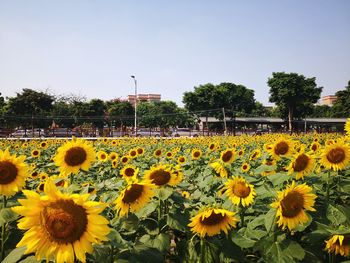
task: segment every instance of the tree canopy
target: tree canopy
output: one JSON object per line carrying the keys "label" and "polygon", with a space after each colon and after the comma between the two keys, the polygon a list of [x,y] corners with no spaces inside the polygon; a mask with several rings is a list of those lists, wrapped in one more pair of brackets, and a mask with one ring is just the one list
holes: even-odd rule
{"label": "tree canopy", "polygon": [[275,72],[272,74],[272,78],[269,78],[267,83],[270,88],[270,94],[269,101],[275,103],[280,109],[281,114],[280,118],[288,119],[289,125],[289,130],[292,131],[292,122],[294,118],[305,117],[306,114],[312,112],[312,108],[314,103],[316,103],[319,99],[322,91],[322,87],[317,87],[315,80],[315,78],[306,78],[305,76],[295,73]]}
{"label": "tree canopy", "polygon": [[337,99],[335,102],[333,106],[333,113],[334,117],[341,117],[345,118],[346,117],[350,117],[350,81],[348,81],[348,83],[344,90],[341,90],[335,93],[336,97],[337,95]]}

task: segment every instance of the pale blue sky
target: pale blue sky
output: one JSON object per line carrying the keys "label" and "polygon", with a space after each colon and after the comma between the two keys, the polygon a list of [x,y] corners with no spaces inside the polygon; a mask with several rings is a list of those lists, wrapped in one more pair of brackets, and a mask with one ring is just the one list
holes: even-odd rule
{"label": "pale blue sky", "polygon": [[307,0],[224,1],[158,0],[137,1],[77,0],[0,0],[0,92],[6,96],[13,96],[24,88],[43,90],[49,88],[55,94],[79,94],[91,98],[109,99],[127,96],[135,92],[131,75],[136,75],[139,93],[161,93],[163,99],[170,99],[181,105],[183,91],[193,91],[194,86],[207,83],[233,82],[255,90],[255,98],[264,104],[268,102],[267,78],[275,71],[297,72],[308,77],[316,77],[317,84],[324,87],[323,95],[334,94],[337,90],[344,89],[350,77],[350,1],[344,0]]}

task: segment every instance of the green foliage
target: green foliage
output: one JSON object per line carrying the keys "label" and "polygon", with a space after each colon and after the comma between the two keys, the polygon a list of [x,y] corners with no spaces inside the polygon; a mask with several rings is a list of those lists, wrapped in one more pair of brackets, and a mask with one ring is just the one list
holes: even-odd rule
{"label": "green foliage", "polygon": [[334,117],[341,117],[346,118],[350,116],[350,80],[345,88],[345,90],[341,90],[335,93],[335,94],[337,97],[337,99],[332,108]]}

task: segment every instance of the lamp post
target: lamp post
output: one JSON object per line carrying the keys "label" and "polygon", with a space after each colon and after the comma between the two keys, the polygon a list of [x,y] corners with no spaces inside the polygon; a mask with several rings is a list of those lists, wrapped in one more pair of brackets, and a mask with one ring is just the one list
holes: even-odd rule
{"label": "lamp post", "polygon": [[133,75],[130,77],[134,80],[135,88],[135,117],[134,121],[135,137],[137,136],[137,81],[134,75]]}

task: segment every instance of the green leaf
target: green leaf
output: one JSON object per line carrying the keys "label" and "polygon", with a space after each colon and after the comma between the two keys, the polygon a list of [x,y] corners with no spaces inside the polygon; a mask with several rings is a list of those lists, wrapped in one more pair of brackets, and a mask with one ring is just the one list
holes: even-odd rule
{"label": "green leaf", "polygon": [[13,212],[11,208],[4,208],[0,210],[0,225],[2,226],[7,223],[14,221],[20,216],[14,212]]}
{"label": "green leaf", "polygon": [[149,235],[145,235],[141,237],[139,241],[144,244],[151,247],[155,248],[162,252],[166,252],[169,249],[170,245],[170,238],[168,234],[162,233],[158,235],[154,237],[153,237]]}
{"label": "green leaf", "polygon": [[332,205],[329,205],[327,209],[327,211],[326,215],[328,220],[330,220],[330,223],[331,221],[333,225],[339,225],[345,222],[347,219],[343,212],[342,213],[339,209]]}
{"label": "green leaf", "polygon": [[276,210],[274,209],[270,209],[265,216],[265,227],[268,232],[271,232],[272,231],[274,227],[276,214]]}
{"label": "green leaf", "polygon": [[252,239],[245,236],[244,233],[246,229],[247,228],[241,228],[238,232],[234,233],[233,233],[232,237],[232,241],[238,246],[242,248],[250,248],[254,246],[256,242],[257,241],[253,240]]}
{"label": "green leaf", "polygon": [[187,224],[189,223],[190,217],[188,210],[180,211],[182,210],[177,209],[175,212],[171,213],[168,214],[167,219],[167,225],[172,228],[183,232],[187,231]]}
{"label": "green leaf", "polygon": [[219,255],[219,249],[216,245],[205,240],[203,242],[203,248],[202,253],[200,256],[201,260],[199,261],[202,263],[207,263],[220,262]]}
{"label": "green leaf", "polygon": [[16,248],[10,252],[6,258],[1,262],[3,263],[14,263],[19,261],[22,257],[23,256],[26,249],[26,247],[18,247],[20,248]]}
{"label": "green leaf", "polygon": [[158,190],[158,196],[162,201],[163,199],[163,201],[168,199],[174,191],[172,188],[168,187],[163,187],[159,189]]}
{"label": "green leaf", "polygon": [[136,211],[136,215],[140,217],[140,218],[142,217],[146,217],[148,216],[156,210],[158,206],[158,202],[152,201],[154,202],[151,202],[142,208],[137,212]]}
{"label": "green leaf", "polygon": [[38,263],[38,261],[37,261],[35,256],[30,256],[24,259],[17,263]]}
{"label": "green leaf", "polygon": [[282,186],[284,182],[290,179],[292,177],[285,173],[277,173],[272,175],[267,176],[267,177],[272,183],[275,187],[278,186]]}
{"label": "green leaf", "polygon": [[283,253],[286,253],[292,257],[297,259],[298,260],[303,260],[303,259],[305,256],[305,252],[303,248],[296,242],[294,241],[290,241],[292,242],[287,242],[286,247],[287,248],[283,249]]}

